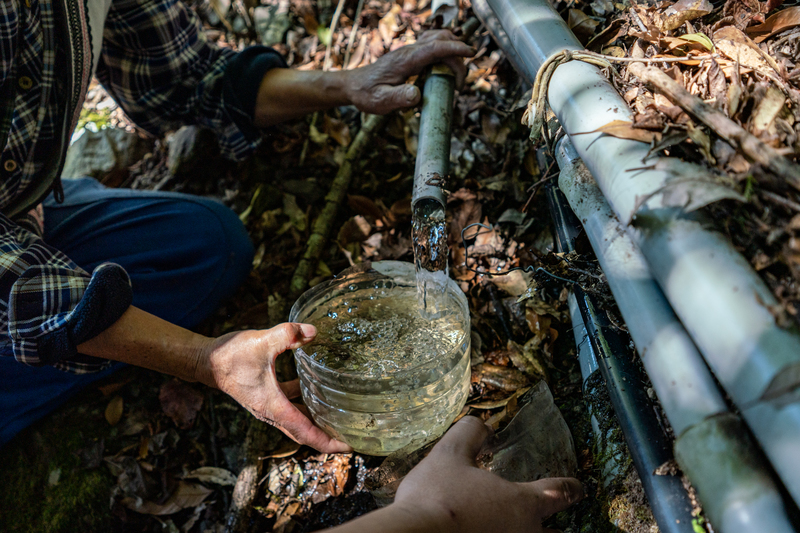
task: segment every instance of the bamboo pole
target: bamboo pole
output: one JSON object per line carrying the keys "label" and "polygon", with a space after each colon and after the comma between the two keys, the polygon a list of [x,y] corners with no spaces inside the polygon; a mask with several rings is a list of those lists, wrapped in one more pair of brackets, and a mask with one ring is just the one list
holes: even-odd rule
{"label": "bamboo pole", "polygon": [[349,147],[344,160],[332,184],[329,193],[325,196],[326,203],[322,211],[316,220],[304,254],[297,267],[290,283],[290,299],[294,300],[302,294],[308,287],[309,280],[316,270],[321,254],[329,239],[332,227],[338,212],[338,208],[344,200],[351,181],[354,167],[376,132],[380,130],[386,121],[386,116],[368,115],[363,122],[361,129]]}

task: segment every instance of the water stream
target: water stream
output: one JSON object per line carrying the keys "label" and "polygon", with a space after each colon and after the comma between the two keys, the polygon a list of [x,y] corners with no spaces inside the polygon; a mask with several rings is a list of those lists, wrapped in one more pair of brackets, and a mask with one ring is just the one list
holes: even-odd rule
{"label": "water stream", "polygon": [[446,305],[445,290],[449,279],[447,233],[445,221],[445,207],[436,200],[425,199],[420,201],[414,206],[412,218],[412,237],[417,286],[417,296],[421,317],[432,319],[443,316],[447,312]]}

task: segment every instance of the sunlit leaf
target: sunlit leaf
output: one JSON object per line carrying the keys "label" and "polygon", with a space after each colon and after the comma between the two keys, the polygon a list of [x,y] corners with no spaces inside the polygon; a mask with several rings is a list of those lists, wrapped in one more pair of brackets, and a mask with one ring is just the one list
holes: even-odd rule
{"label": "sunlit leaf", "polygon": [[681,27],[685,22],[699,18],[712,12],[714,7],[709,0],[680,0],[669,7],[662,13],[656,15],[655,21],[661,31],[670,31]]}
{"label": "sunlit leaf", "polygon": [[687,41],[699,43],[700,44],[709,51],[714,52],[715,48],[713,41],[706,35],[704,33],[698,32],[699,33],[685,34],[681,36],[680,35],[680,39]]}
{"label": "sunlit leaf", "polygon": [[615,120],[593,131],[575,133],[572,135],[579,135],[595,133],[603,133],[617,138],[633,140],[648,143],[660,140],[662,133],[633,127],[633,123],[628,121]]}
{"label": "sunlit leaf", "polygon": [[776,34],[800,25],[800,6],[793,6],[774,14],[766,19],[764,23],[747,28],[746,30],[749,35],[757,44]]}

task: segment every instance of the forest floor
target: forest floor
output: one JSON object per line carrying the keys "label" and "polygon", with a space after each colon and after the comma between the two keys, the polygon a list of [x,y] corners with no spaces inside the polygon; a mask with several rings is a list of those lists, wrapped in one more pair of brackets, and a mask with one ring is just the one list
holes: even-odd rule
{"label": "forest floor", "polygon": [[[498,429],[518,411],[517,397],[540,379],[546,379],[574,437],[580,477],[590,497],[551,519],[551,526],[570,532],[658,531],[635,472],[628,463],[623,482],[603,489],[583,398],[565,286],[554,282],[523,302],[517,298],[529,288],[524,275],[486,276],[475,271],[499,273],[552,261],[554,242],[542,185],[558,175],[547,166],[547,146],[529,142],[529,128],[520,124],[531,93],[482,27],[471,40],[478,53],[469,61],[466,85],[458,94],[454,113],[447,213],[451,274],[468,296],[473,330],[471,391],[465,412],[479,416]],[[3,448],[0,506],[4,531],[222,532],[234,485],[245,460],[245,442],[253,417],[224,393],[130,367],[86,389]],[[239,164],[220,159],[212,134],[180,131],[155,140],[143,137],[98,85],[91,88],[83,117],[89,129],[123,128],[145,140],[145,156],[95,176],[108,186],[177,191],[219,198],[242,216],[257,250],[251,275],[238,294],[198,329],[213,336],[240,329],[270,327],[287,319],[289,284],[330,185],[363,118],[355,108],[342,108],[271,128],[254,155]],[[707,0],[651,3],[576,0],[555,5],[587,49],[615,58],[629,56],[637,46],[650,58],[670,59],[653,65],[792,161],[800,144],[800,65],[800,7],[783,6],[776,17],[772,6],[753,0],[710,4]],[[708,207],[717,230],[728,236],[772,289],[781,306],[775,312],[787,326],[797,325],[800,300],[800,201],[797,190],[720,139],[718,135],[627,73],[625,63],[618,65],[614,82],[637,115],[633,123],[609,125],[606,134],[650,142],[654,150],[704,166],[716,192]],[[193,3],[210,39],[238,50],[257,42],[275,46],[295,69],[355,68],[415,39],[432,20],[427,0],[344,2],[340,19],[331,27],[336,3],[303,0],[200,0]],[[410,201],[420,110],[393,113],[356,165],[355,176],[311,285],[356,263],[386,259],[412,261]],[[263,469],[249,531],[302,532],[333,525],[374,507],[363,481],[382,459],[356,454],[321,454],[297,444],[272,428],[260,453]],[[288,353],[282,364],[285,379],[293,377]],[[459,23],[471,14],[468,0],[462,1]],[[487,228],[461,232],[478,221]],[[695,531],[707,530],[698,514]]]}

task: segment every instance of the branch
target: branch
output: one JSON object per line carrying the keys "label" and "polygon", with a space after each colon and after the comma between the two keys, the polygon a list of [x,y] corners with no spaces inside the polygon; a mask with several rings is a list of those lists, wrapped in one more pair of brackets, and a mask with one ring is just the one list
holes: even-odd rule
{"label": "branch", "polygon": [[800,167],[792,163],[773,148],[757,138],[723,114],[693,95],[662,71],[654,67],[648,67],[641,63],[632,63],[628,68],[628,72],[655,88],[677,105],[703,123],[748,158],[783,178],[796,189],[800,191]]}
{"label": "branch", "polygon": [[337,214],[339,205],[343,202],[351,181],[353,168],[365,149],[370,143],[375,133],[381,129],[386,120],[386,116],[367,115],[360,130],[348,149],[345,159],[332,183],[330,191],[325,198],[326,203],[322,211],[316,220],[303,257],[300,261],[291,280],[289,297],[293,300],[300,296],[308,287],[308,281],[316,270],[322,251],[328,242],[332,227]]}

